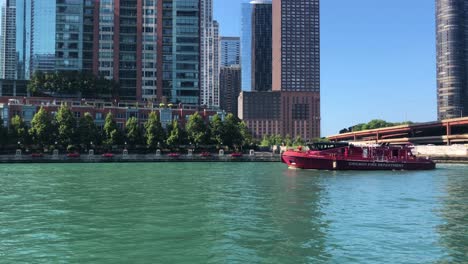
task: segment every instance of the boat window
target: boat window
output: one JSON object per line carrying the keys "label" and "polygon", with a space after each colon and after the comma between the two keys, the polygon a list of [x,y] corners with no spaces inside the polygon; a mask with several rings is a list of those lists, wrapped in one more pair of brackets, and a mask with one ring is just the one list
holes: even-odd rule
{"label": "boat window", "polygon": [[316,150],[320,151],[325,150],[337,148],[348,146],[348,144],[346,143],[312,143],[314,144],[310,144],[309,147],[310,150]]}

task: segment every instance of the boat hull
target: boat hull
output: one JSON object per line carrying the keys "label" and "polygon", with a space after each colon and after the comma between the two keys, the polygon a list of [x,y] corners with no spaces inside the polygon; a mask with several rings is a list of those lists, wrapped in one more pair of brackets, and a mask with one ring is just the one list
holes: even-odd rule
{"label": "boat hull", "polygon": [[418,159],[402,161],[386,161],[364,160],[356,160],[334,159],[318,157],[314,157],[303,155],[282,155],[282,162],[287,164],[290,168],[325,170],[430,170],[435,169],[435,163],[430,160],[422,159]]}

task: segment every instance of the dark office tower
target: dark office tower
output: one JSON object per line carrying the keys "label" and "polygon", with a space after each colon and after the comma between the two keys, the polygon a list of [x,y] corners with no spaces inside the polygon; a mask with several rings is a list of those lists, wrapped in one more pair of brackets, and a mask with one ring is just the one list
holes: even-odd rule
{"label": "dark office tower", "polygon": [[463,116],[468,116],[468,1],[464,0],[437,0],[437,83],[438,119],[440,120],[453,118]]}
{"label": "dark office tower", "polygon": [[115,11],[114,26],[117,31],[114,35],[114,44],[118,49],[119,52],[114,53],[114,66],[119,66],[114,68],[114,78],[119,79],[119,97],[123,100],[136,100],[137,98],[141,98],[141,51],[142,7],[142,0],[121,0],[119,1],[115,1]]}
{"label": "dark office tower", "polygon": [[220,99],[221,109],[225,110],[226,112],[231,113],[237,115],[238,111],[238,97],[241,91],[241,71],[239,65],[233,65],[235,66],[221,67],[220,72]]}
{"label": "dark office tower", "polygon": [[99,18],[94,16],[98,14],[97,2],[99,1],[93,0],[84,0],[83,7],[83,26],[82,49],[82,70],[88,72],[93,72],[93,65],[94,43],[94,34],[95,28],[98,28],[94,26],[95,22],[97,26],[98,21],[96,20]]}
{"label": "dark office tower", "polygon": [[308,139],[320,136],[320,35],[319,12],[319,0],[273,0],[273,90],[282,92],[281,118],[283,134],[298,135]]}
{"label": "dark office tower", "polygon": [[252,91],[271,91],[272,87],[272,6],[271,1],[252,1],[252,64],[251,62],[252,70]]}

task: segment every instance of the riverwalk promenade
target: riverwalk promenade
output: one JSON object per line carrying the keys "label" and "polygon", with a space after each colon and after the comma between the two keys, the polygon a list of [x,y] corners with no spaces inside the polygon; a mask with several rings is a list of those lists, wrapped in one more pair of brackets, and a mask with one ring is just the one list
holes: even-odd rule
{"label": "riverwalk promenade", "polygon": [[29,154],[15,155],[0,155],[0,163],[118,163],[141,162],[280,162],[281,158],[279,154],[273,154],[269,152],[255,152],[257,153],[243,154],[242,156],[227,154],[211,154],[208,156],[202,156],[199,154],[182,154],[178,155],[162,154],[112,154],[114,155],[83,154],[77,157],[73,157],[63,154],[53,154],[33,155]]}

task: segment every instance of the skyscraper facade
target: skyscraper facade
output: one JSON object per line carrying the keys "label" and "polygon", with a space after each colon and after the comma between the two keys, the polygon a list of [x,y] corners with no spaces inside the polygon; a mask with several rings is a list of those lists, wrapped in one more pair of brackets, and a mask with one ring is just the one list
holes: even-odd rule
{"label": "skyscraper facade", "polygon": [[281,116],[283,134],[299,135],[303,138],[311,139],[320,136],[320,29],[319,0],[273,0],[273,62],[272,66],[273,78],[273,91],[282,91]]}
{"label": "skyscraper facade", "polygon": [[200,66],[200,104],[212,107],[219,107],[219,101],[220,100],[219,91],[219,25],[217,21],[213,20],[213,0],[200,0],[201,9],[200,22]]}
{"label": "skyscraper facade", "polygon": [[227,67],[237,65],[241,66],[240,65],[240,38],[238,37],[224,37],[224,36],[220,38],[220,57],[221,61],[220,63],[221,67]]}
{"label": "skyscraper facade", "polygon": [[55,49],[56,61],[55,70],[59,71],[76,70],[81,70],[83,65],[83,22],[84,1],[56,1],[56,19],[55,26],[56,30],[55,41]]}
{"label": "skyscraper facade", "polygon": [[31,46],[31,64],[30,73],[32,74],[36,71],[54,71],[56,62],[55,58],[56,52],[56,44],[55,40],[56,34],[56,1],[46,0],[31,0],[31,40],[30,38]]}
{"label": "skyscraper facade", "polygon": [[239,65],[233,65],[231,66],[221,67],[220,74],[220,94],[221,102],[220,100],[221,109],[228,113],[232,113],[237,115],[238,111],[238,97],[241,91],[241,70]]}
{"label": "skyscraper facade", "polygon": [[437,87],[438,119],[441,120],[464,116],[468,116],[468,1],[464,0],[436,0],[437,26]]}
{"label": "skyscraper facade", "polygon": [[7,0],[2,8],[2,49],[0,53],[0,65],[1,69],[0,71],[1,75],[0,78],[7,79],[16,79],[16,64],[17,60],[16,49],[16,1],[12,0]]}
{"label": "skyscraper facade", "polygon": [[200,5],[199,0],[162,0],[158,1],[148,0],[115,0],[113,1],[100,1],[97,15],[93,16],[94,20],[99,22],[99,26],[94,35],[94,49],[98,51],[94,53],[93,64],[93,69],[95,73],[117,81],[119,85],[119,100],[144,100],[173,103],[198,104],[200,96]]}
{"label": "skyscraper facade", "polygon": [[272,58],[272,5],[271,0],[256,0],[242,4],[242,28],[241,47],[242,89],[245,91],[270,91],[272,80],[271,72]]}
{"label": "skyscraper facade", "polygon": [[271,1],[251,1],[252,7],[252,38],[251,65],[252,91],[272,91],[272,6]]}
{"label": "skyscraper facade", "polygon": [[8,79],[22,79],[29,78],[30,58],[30,40],[29,40],[31,24],[31,9],[30,0],[7,0],[2,8],[2,36],[1,40],[2,44],[2,48],[0,52],[0,77]]}
{"label": "skyscraper facade", "polygon": [[200,95],[200,4],[198,0],[163,0],[158,2],[158,21],[157,25],[162,25],[162,27],[158,26],[158,40],[163,42],[158,43],[157,59],[158,63],[158,83],[156,88],[158,92],[157,99],[167,101],[173,103],[198,104]]}
{"label": "skyscraper facade", "polygon": [[242,3],[241,18],[241,51],[242,87],[243,91],[252,91],[252,85],[251,80],[252,76],[252,68],[251,64],[252,58],[252,6],[249,1],[247,1]]}
{"label": "skyscraper facade", "polygon": [[[305,139],[311,139],[320,136],[320,36],[319,13],[319,0],[272,0],[272,26],[271,71],[272,85],[270,90],[262,90],[250,92],[242,92],[239,98],[239,117],[243,119],[256,137],[275,134],[288,135],[294,137],[299,136]],[[261,52],[262,47],[257,47],[254,52]],[[254,41],[257,34],[252,34],[252,41]],[[263,109],[269,109],[266,113]]]}

